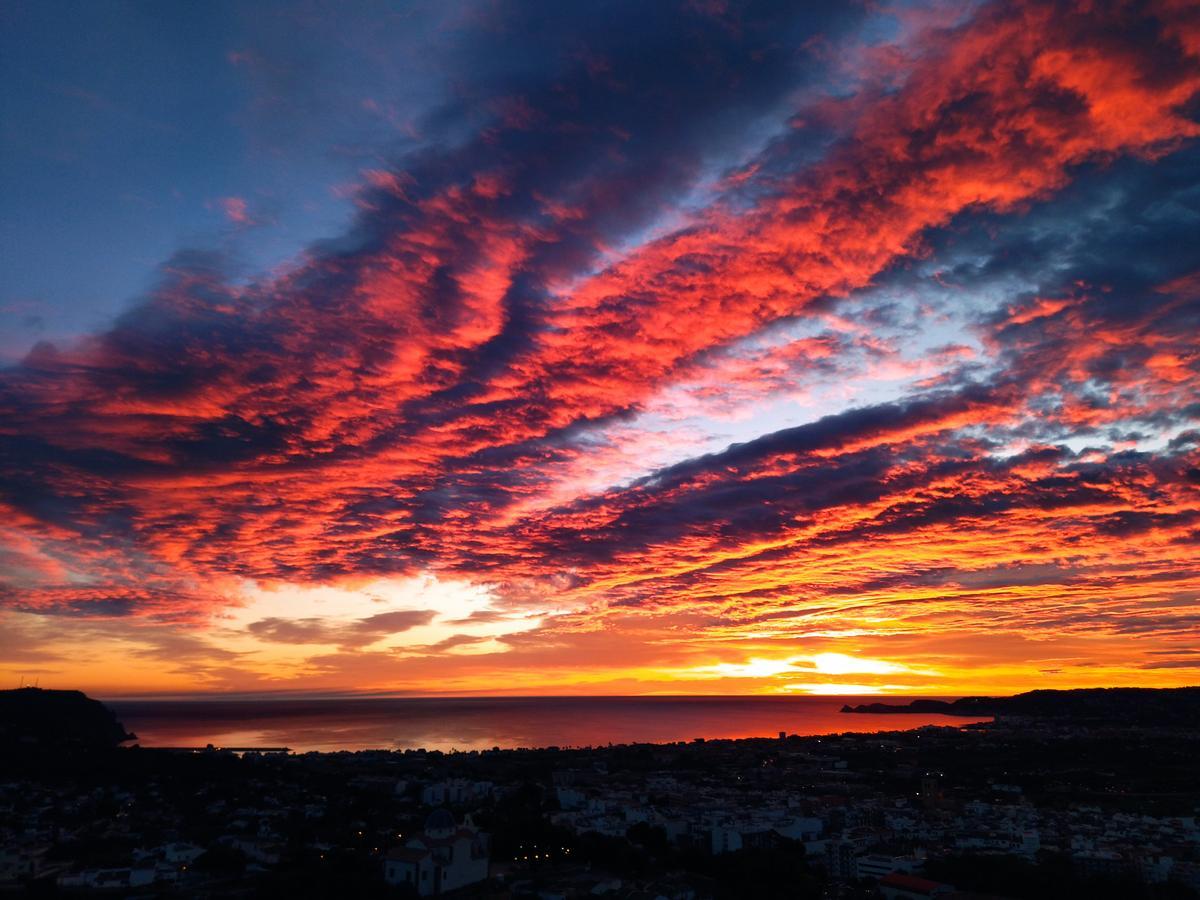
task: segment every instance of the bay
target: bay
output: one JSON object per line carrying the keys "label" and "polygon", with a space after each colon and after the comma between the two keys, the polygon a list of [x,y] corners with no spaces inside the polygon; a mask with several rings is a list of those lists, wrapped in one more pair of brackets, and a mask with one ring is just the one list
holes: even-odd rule
{"label": "bay", "polygon": [[[775,737],[780,732],[802,735],[906,730],[927,725],[959,726],[988,720],[936,715],[840,713],[841,705],[870,702],[880,697],[822,696],[639,697],[508,697],[141,700],[106,700],[142,746],[288,747],[297,752],[380,749],[481,750],[494,748],[575,747],[633,743],[663,743],[704,739]],[[905,703],[914,698],[888,696],[887,702]]]}

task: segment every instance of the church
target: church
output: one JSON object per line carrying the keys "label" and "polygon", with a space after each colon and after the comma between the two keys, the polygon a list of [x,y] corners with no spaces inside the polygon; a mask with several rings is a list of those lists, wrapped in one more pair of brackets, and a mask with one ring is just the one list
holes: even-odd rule
{"label": "church", "polygon": [[458,825],[453,814],[445,809],[436,809],[427,817],[422,834],[411,839],[402,847],[389,851],[385,863],[385,881],[392,885],[412,885],[420,896],[437,896],[486,879],[489,869],[487,835],[478,831],[468,817],[463,825]]}

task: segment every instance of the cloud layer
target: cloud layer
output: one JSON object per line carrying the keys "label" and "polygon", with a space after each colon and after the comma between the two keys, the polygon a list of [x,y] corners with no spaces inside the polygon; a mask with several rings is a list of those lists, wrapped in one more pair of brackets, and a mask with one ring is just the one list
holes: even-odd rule
{"label": "cloud layer", "polygon": [[[157,285],[106,330],[65,346],[40,345],[0,376],[0,603],[52,668],[55,643],[44,622],[68,617],[88,640],[153,643],[168,632],[193,637],[201,662],[177,670],[197,687],[342,686],[491,690],[508,673],[512,687],[632,689],[771,670],[750,689],[786,689],[799,658],[863,658],[829,674],[952,690],[977,678],[1019,685],[1050,671],[1078,684],[1108,678],[1187,679],[1200,618],[1200,178],[1200,13],[1189,3],[1087,5],[1017,2],[934,9],[796,12],[791,4],[630,6],[605,19],[531,3],[505,16],[469,8],[454,34],[461,92],[427,112],[418,141],[361,173],[353,228],[248,281],[217,253],[185,249],[162,266]],[[327,614],[278,605],[242,622],[250,584],[278,592],[422,578],[483,590],[483,605],[391,596],[368,608],[333,600]],[[239,226],[254,222],[243,199],[227,197],[222,209]],[[4,652],[18,670],[37,654]]]}

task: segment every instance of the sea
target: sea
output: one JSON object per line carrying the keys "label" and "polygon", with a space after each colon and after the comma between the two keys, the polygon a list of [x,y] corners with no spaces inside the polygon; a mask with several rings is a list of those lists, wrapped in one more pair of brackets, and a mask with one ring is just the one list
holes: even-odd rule
{"label": "sea", "polygon": [[[780,732],[805,736],[850,732],[871,733],[912,729],[928,725],[961,726],[989,719],[920,714],[849,714],[840,712],[842,705],[878,701],[880,697],[821,696],[687,697],[639,697],[339,698],[139,700],[121,699],[104,701],[144,747],[290,748],[294,752],[428,749],[448,752],[503,748],[576,747],[778,736]],[[916,698],[887,696],[887,703],[902,704]]]}

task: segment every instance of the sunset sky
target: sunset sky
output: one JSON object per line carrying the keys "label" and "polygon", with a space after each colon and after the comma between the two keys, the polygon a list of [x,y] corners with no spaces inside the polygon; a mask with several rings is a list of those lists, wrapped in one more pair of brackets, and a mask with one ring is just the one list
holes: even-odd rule
{"label": "sunset sky", "polygon": [[1200,683],[1200,5],[1191,1],[812,4],[723,0],[164,3],[16,0],[0,14],[0,679],[116,695],[214,692],[574,693],[1005,693],[1039,687]]}

